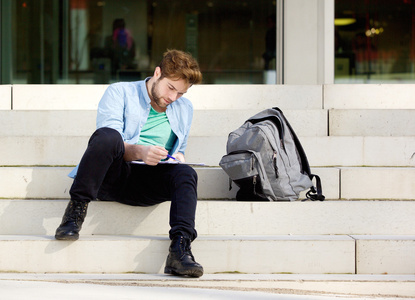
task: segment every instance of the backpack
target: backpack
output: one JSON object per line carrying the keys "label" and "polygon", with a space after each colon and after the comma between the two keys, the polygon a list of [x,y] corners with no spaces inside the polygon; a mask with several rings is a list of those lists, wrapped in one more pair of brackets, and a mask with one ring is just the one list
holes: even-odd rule
{"label": "backpack", "polygon": [[[294,131],[280,109],[276,107],[271,109],[267,109],[251,117],[241,126],[229,134],[227,144],[227,154],[223,156],[219,164],[230,178],[230,189],[232,180],[240,188],[236,195],[236,201],[271,201],[286,200],[293,201],[298,200],[300,192],[309,189],[306,195],[307,199],[324,201],[325,197],[322,193],[320,177],[311,173],[308,161],[302,146]],[[313,185],[312,179],[315,178],[317,189]]]}

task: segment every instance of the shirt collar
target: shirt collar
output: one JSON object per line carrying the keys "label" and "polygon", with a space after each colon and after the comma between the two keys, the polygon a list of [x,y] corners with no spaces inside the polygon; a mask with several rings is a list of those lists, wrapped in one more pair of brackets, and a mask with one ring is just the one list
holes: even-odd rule
{"label": "shirt collar", "polygon": [[140,82],[142,83],[141,86],[141,91],[144,96],[145,99],[147,103],[151,103],[151,99],[149,97],[146,85],[147,81],[152,77],[147,77],[144,81]]}

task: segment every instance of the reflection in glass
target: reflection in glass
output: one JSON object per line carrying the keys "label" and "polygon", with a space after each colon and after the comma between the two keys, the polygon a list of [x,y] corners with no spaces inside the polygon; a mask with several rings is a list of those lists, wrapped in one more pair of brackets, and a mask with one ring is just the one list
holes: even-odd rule
{"label": "reflection in glass", "polygon": [[235,0],[231,1],[213,0],[200,1],[188,0],[108,0],[104,1],[92,0],[10,0],[12,13],[11,27],[13,44],[13,67],[12,83],[65,83],[104,84],[122,80],[139,80],[152,75],[152,71],[166,49],[176,48],[190,52],[197,58],[204,74],[204,83],[264,83],[269,72],[275,73],[275,17],[276,11],[275,0]]}
{"label": "reflection in glass", "polygon": [[335,28],[335,83],[413,83],[415,79],[414,73],[415,45],[415,1],[411,0],[335,0],[335,15],[336,13]]}

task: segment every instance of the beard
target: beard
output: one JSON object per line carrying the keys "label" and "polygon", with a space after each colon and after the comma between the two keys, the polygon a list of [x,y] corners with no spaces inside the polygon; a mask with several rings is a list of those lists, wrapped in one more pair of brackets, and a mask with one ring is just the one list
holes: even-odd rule
{"label": "beard", "polygon": [[164,108],[168,106],[162,101],[158,90],[158,86],[160,79],[159,79],[155,82],[154,82],[151,88],[151,94],[153,98],[153,100],[158,107],[161,107]]}

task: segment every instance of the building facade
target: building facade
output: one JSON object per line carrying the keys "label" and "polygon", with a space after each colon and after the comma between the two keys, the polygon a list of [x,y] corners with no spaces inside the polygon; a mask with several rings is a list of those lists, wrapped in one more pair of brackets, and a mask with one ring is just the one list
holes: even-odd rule
{"label": "building facade", "polygon": [[192,53],[198,60],[203,71],[205,84],[304,84],[410,82],[414,81],[415,33],[415,1],[411,0],[206,0],[199,1],[185,0],[0,0],[1,16],[1,41],[0,50],[1,84],[78,84],[109,83],[121,80],[138,80],[150,75],[165,50],[169,48],[181,49]]}

